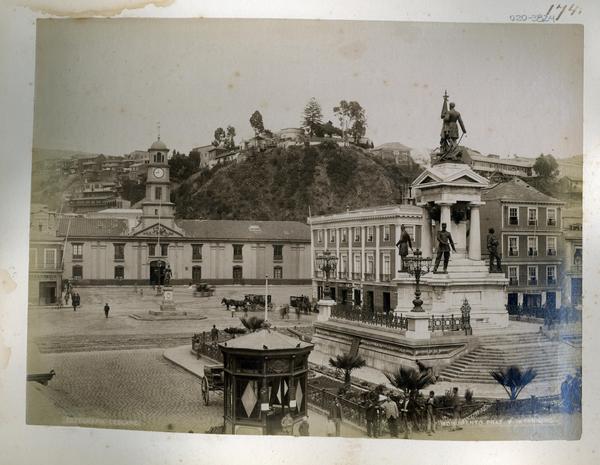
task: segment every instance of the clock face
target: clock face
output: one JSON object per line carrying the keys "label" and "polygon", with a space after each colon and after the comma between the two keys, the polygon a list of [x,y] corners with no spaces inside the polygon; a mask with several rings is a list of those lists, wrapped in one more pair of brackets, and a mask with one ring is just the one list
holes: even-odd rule
{"label": "clock face", "polygon": [[163,169],[161,168],[156,168],[153,170],[153,174],[155,178],[159,178],[159,179],[163,177],[165,173]]}

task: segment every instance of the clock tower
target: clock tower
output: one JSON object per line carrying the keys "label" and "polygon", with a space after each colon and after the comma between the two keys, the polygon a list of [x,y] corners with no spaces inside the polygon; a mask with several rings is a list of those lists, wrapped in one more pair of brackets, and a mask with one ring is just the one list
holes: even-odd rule
{"label": "clock tower", "polygon": [[174,205],[170,200],[170,188],[169,169],[167,157],[168,153],[168,147],[161,141],[159,136],[157,140],[151,146],[148,150],[150,155],[149,162],[147,166],[146,193],[144,201],[142,203],[142,217],[144,225],[151,225],[159,222],[164,225],[172,228],[174,225]]}

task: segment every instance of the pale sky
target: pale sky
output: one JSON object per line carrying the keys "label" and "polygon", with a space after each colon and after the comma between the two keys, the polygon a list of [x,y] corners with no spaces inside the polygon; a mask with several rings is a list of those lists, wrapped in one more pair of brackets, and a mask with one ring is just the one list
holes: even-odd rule
{"label": "pale sky", "polygon": [[367,135],[377,145],[394,140],[415,148],[435,147],[439,141],[441,101],[445,88],[463,116],[468,135],[460,143],[487,154],[536,156],[542,152],[564,157],[582,153],[582,116],[583,28],[571,25],[537,25],[265,20],[42,20],[38,20],[33,147],[75,150],[119,155],[146,148],[156,139],[158,120],[161,127],[161,138],[169,147],[186,153],[193,147],[211,143],[215,127],[233,125],[239,134],[236,140],[253,135],[248,119],[257,108],[262,114],[266,127],[273,130],[299,126],[304,105],[313,95],[322,105],[324,117],[337,124],[332,109],[342,99],[358,101],[367,110]]}

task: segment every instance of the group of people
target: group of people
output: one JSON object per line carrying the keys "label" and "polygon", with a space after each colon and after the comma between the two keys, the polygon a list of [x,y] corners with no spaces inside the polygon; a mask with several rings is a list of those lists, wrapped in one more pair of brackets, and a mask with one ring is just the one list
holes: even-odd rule
{"label": "group of people", "polygon": [[294,435],[299,436],[309,436],[309,426],[308,417],[304,416],[299,424],[298,429],[294,432],[294,421],[292,416],[289,412],[281,419],[282,434],[290,436]]}
{"label": "group of people", "polygon": [[569,413],[577,412],[581,412],[582,386],[582,372],[579,368],[574,376],[568,374],[561,385],[561,399],[564,410]]}
{"label": "group of people", "polygon": [[[365,409],[365,413],[368,437],[377,438],[383,435],[384,424],[386,425],[391,437],[395,438],[399,437],[399,432],[403,431],[405,439],[409,439],[414,429],[420,431],[425,430],[429,436],[436,432],[436,405],[435,392],[431,390],[426,398],[419,393],[416,397],[403,393],[396,395],[383,395],[376,391],[372,391],[366,397],[362,404]],[[454,387],[451,395],[452,421],[451,431],[456,431],[461,429],[458,425],[460,415],[461,403],[457,387]]]}

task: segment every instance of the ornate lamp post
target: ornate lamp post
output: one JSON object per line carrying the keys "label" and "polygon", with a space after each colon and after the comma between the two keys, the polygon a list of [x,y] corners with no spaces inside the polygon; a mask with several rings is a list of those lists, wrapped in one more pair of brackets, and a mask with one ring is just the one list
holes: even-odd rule
{"label": "ornate lamp post", "polygon": [[323,272],[325,276],[324,289],[324,300],[330,300],[331,296],[329,284],[329,277],[331,272],[335,272],[338,259],[335,255],[332,255],[330,251],[325,251],[316,257],[318,267]]}
{"label": "ornate lamp post", "polygon": [[418,248],[414,253],[412,257],[408,257],[405,259],[407,263],[407,270],[410,276],[414,276],[416,282],[415,297],[413,301],[414,306],[411,312],[425,312],[422,308],[423,301],[420,299],[421,293],[419,285],[421,277],[429,272],[431,268],[432,258],[423,258],[422,253]]}

